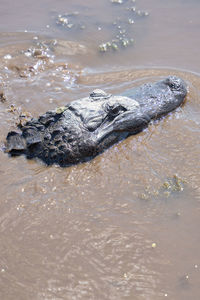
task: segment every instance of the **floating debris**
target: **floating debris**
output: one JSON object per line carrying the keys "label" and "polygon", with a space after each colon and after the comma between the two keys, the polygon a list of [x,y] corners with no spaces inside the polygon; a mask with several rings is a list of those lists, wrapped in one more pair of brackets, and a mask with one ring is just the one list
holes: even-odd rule
{"label": "floating debris", "polygon": [[111,45],[112,49],[116,51],[117,49],[118,51],[118,45],[116,43],[112,43]]}
{"label": "floating debris", "polygon": [[130,7],[127,7],[126,9],[133,12],[136,12],[136,7],[134,6]]}
{"label": "floating debris", "polygon": [[141,17],[145,17],[149,16],[149,12],[140,10],[136,10],[138,9],[134,6],[130,6],[132,7],[127,7],[126,10],[134,13],[136,17],[137,16]]}
{"label": "floating debris", "polygon": [[28,57],[33,57],[39,59],[46,60],[50,58],[50,54],[49,56],[48,51],[43,45],[37,45],[40,46],[36,48],[34,47],[30,48],[23,53]]}
{"label": "floating debris", "polygon": [[129,38],[124,38],[117,36],[119,37],[115,40],[113,40],[110,42],[103,43],[99,45],[99,51],[102,52],[109,52],[107,51],[112,50],[116,51],[120,49],[121,48],[125,48],[131,45],[133,45],[134,41],[134,39],[133,38],[127,39]]}
{"label": "floating debris", "polygon": [[21,111],[23,110],[19,107],[17,107],[13,104],[11,104],[7,110],[9,112],[14,114],[15,116],[16,125],[20,128],[26,124],[26,123],[32,119],[32,117],[31,113],[26,111]]}
{"label": "floating debris", "polygon": [[147,16],[149,16],[149,13],[146,11],[142,11],[138,10],[137,13],[137,15],[142,17]]}
{"label": "floating debris", "polygon": [[69,29],[76,28],[82,29],[82,30],[86,28],[86,25],[84,24],[78,20],[77,19],[78,14],[79,16],[79,12],[72,12],[74,13],[69,13],[61,15],[62,14],[59,14],[56,20],[56,24],[64,27]]}
{"label": "floating debris", "polygon": [[107,43],[103,43],[99,45],[99,51],[102,52],[107,52],[111,47],[111,43],[109,42],[105,42]]}
{"label": "floating debris", "polygon": [[[154,190],[152,191],[150,186],[147,186],[144,191],[140,195],[139,193],[139,198],[143,200],[149,200],[154,199],[161,196],[170,197],[174,193],[178,192],[182,192],[184,190],[184,186],[187,182],[176,174],[172,177],[167,179],[161,186],[158,190]],[[176,217],[180,217],[181,215],[181,213],[180,212],[176,212],[175,215]]]}
{"label": "floating debris", "polygon": [[170,192],[183,191],[184,187],[185,180],[181,179],[179,176],[175,174],[173,177],[168,179],[163,183],[162,188],[163,190],[164,188],[164,190],[169,192],[170,195],[172,193]]}
{"label": "floating debris", "polygon": [[121,43],[123,47],[127,47],[131,44],[133,44],[134,40],[133,39],[129,39],[125,38],[121,41]]}
{"label": "floating debris", "polygon": [[57,24],[60,24],[64,26],[69,24],[68,18],[64,17],[61,15],[59,15],[57,20]]}
{"label": "floating debris", "polygon": [[[121,49],[126,48],[133,45],[134,43],[134,39],[130,37],[131,27],[129,26],[135,24],[135,18],[137,21],[138,17],[148,16],[150,14],[146,11],[138,10],[136,7],[131,5],[132,4],[136,2],[135,0],[129,1],[131,0],[127,1],[126,2],[130,4],[130,6],[126,7],[122,7],[122,9],[126,11],[120,15],[120,17],[116,18],[116,20],[112,22],[112,25],[115,26],[116,34],[114,38],[114,40],[101,43],[99,46],[99,51],[102,52],[108,52],[112,50],[117,50]],[[125,2],[124,0],[109,0],[113,3],[116,3],[121,4]],[[123,15],[126,17],[122,17]]]}
{"label": "floating debris", "polygon": [[4,91],[0,91],[0,102],[4,103],[5,101],[6,103],[6,98],[3,92]]}
{"label": "floating debris", "polygon": [[12,59],[12,56],[9,54],[8,54],[4,56],[4,59],[8,60]]}
{"label": "floating debris", "polygon": [[139,196],[140,199],[145,200],[149,200],[150,198],[148,194],[146,193],[141,193]]}
{"label": "floating debris", "polygon": [[26,123],[32,119],[32,117],[31,113],[30,113],[26,111],[22,112],[19,114],[19,120],[17,122],[17,126],[19,127],[23,127]]}
{"label": "floating debris", "polygon": [[11,65],[9,67],[10,70],[15,71],[18,75],[19,77],[23,78],[27,78],[33,75],[37,74],[36,70],[37,69],[33,67],[35,66],[25,66],[27,65],[23,66]]}
{"label": "floating debris", "polygon": [[17,110],[17,109],[14,104],[11,104],[9,108],[6,110],[11,113],[15,113]]}
{"label": "floating debris", "polygon": [[111,3],[118,4],[123,4],[125,2],[122,0],[111,0]]}
{"label": "floating debris", "polygon": [[135,22],[133,19],[129,18],[128,21],[129,24],[134,24]]}
{"label": "floating debris", "polygon": [[[92,24],[90,17],[90,22],[88,17],[83,14],[79,14],[79,12],[59,14],[55,16],[56,20],[56,24],[61,26],[67,29],[72,29],[74,33],[74,31],[79,30],[84,30],[93,24],[97,31],[102,31],[107,28],[111,24],[115,26],[111,38],[106,41],[102,41],[98,46],[98,50],[102,53],[115,52],[133,45],[134,41],[132,37],[132,25],[138,20],[142,17],[148,16],[149,14],[147,11],[138,9],[135,5],[137,0],[109,0],[110,3],[117,4],[112,8],[117,11],[113,14],[115,15],[117,14],[116,20],[111,20],[110,24],[102,23],[102,19],[98,20],[97,21],[96,17]],[[122,4],[126,4],[125,6]]]}

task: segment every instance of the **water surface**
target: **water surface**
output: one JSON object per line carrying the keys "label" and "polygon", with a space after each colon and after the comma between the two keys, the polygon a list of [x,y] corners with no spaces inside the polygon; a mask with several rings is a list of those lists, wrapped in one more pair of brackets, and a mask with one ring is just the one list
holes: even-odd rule
{"label": "water surface", "polygon": [[[0,2],[0,91],[3,95],[0,104],[0,139],[1,143],[0,164],[1,183],[0,190],[0,298],[5,300],[50,299],[132,299],[136,300],[169,299],[200,299],[200,241],[198,229],[200,225],[200,165],[199,161],[200,149],[200,62],[198,58],[200,43],[198,38],[200,1],[171,0],[167,1],[155,0],[125,1],[120,5],[107,0],[97,1],[74,1],[70,3],[63,1],[7,1]],[[88,163],[65,168],[55,166],[47,167],[38,161],[30,161],[22,157],[10,158],[3,152],[4,142],[7,132],[16,128],[16,124],[23,122],[29,117],[38,115],[86,95],[94,88],[101,88],[113,94],[122,93],[125,89],[147,82],[160,79],[172,73],[183,78],[188,83],[188,95],[184,105],[168,116],[150,125],[148,129],[115,145]],[[134,43],[125,48],[119,45],[118,50],[110,49],[104,53],[99,52],[99,45],[117,39],[118,34],[127,39],[134,38]],[[60,14],[74,23],[71,28],[57,24]],[[149,12],[148,17],[135,14],[139,11]],[[129,9],[136,6],[136,12]],[[131,25],[128,19],[135,20]]]}

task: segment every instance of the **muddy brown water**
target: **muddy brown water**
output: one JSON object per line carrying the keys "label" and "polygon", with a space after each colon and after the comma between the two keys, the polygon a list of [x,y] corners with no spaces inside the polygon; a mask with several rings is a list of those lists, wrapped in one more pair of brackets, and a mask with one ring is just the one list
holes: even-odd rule
{"label": "muddy brown water", "polygon": [[[108,0],[96,1],[51,1],[1,0],[0,5],[0,137],[1,144],[0,163],[0,299],[4,300],[117,299],[145,300],[160,299],[200,299],[200,137],[200,67],[199,52],[200,2],[193,0],[141,0],[112,3]],[[102,88],[115,94],[145,82],[157,80],[170,74],[174,74],[184,78],[188,85],[188,95],[183,106],[160,121],[152,123],[146,130],[115,145],[88,163],[65,168],[55,166],[47,167],[38,161],[28,161],[24,157],[10,158],[3,151],[5,137],[8,131],[16,128],[16,124],[30,116],[35,116],[88,94],[93,88]],[[99,53],[98,46],[114,39],[120,34],[125,38],[134,38],[134,44],[116,51],[109,48],[106,53]],[[59,14],[67,18],[72,27],[55,24]],[[149,16],[138,16],[132,7],[142,11],[149,12]]]}

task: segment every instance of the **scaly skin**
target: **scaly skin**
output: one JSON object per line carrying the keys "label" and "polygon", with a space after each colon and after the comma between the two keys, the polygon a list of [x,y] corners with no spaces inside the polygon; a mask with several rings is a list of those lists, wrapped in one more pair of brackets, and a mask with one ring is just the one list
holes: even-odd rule
{"label": "scaly skin", "polygon": [[163,80],[156,83],[145,84],[138,88],[128,90],[123,95],[117,96],[108,95],[103,90],[96,90],[88,97],[74,101],[61,108],[48,112],[37,119],[33,119],[25,124],[21,129],[21,133],[13,132],[9,132],[7,138],[7,151],[12,155],[18,155],[25,154],[27,158],[39,158],[49,165],[56,163],[63,167],[72,164],[89,160],[109,147],[130,135],[138,133],[145,128],[152,119],[158,118],[170,112],[178,107],[183,102],[187,92],[185,82],[181,79],[174,76],[170,76]]}

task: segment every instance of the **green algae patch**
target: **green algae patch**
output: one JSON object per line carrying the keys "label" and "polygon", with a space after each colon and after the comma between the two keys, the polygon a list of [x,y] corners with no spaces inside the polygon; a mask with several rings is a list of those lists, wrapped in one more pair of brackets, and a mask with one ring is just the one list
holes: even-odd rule
{"label": "green algae patch", "polygon": [[152,190],[151,187],[152,186],[147,186],[144,190],[139,196],[140,199],[145,200],[150,200],[155,199],[159,197],[159,198],[164,196],[164,198],[169,198],[169,197],[174,195],[174,193],[178,193],[183,192],[187,183],[187,181],[176,174],[171,177],[167,178],[160,187],[160,188]]}
{"label": "green algae patch", "polygon": [[56,110],[56,114],[61,114],[68,109],[67,108],[66,106],[62,106],[57,108],[56,108],[55,112]]}

